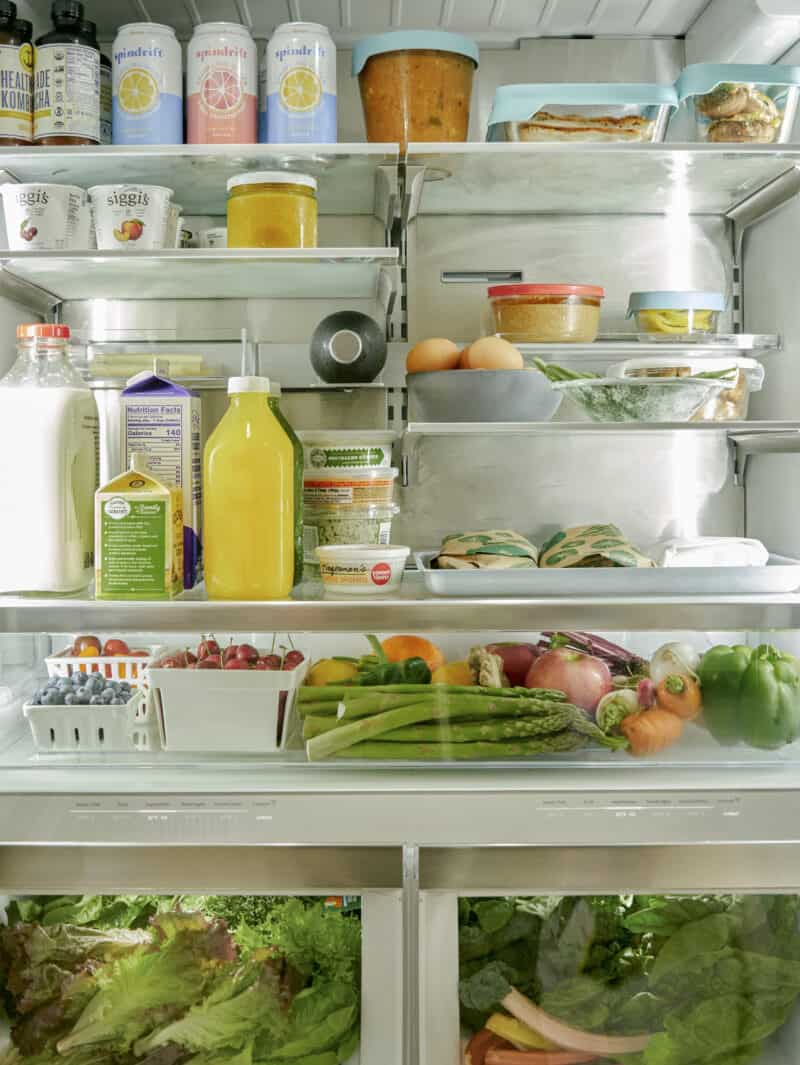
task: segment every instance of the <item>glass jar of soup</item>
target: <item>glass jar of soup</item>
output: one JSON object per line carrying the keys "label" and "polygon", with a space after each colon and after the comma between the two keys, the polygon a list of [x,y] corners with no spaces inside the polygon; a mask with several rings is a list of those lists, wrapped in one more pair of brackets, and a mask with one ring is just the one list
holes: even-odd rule
{"label": "glass jar of soup", "polygon": [[228,193],[227,214],[227,240],[229,248],[309,248],[317,246],[317,214],[316,181],[313,177],[299,173],[266,171],[240,174],[230,178],[227,184]]}

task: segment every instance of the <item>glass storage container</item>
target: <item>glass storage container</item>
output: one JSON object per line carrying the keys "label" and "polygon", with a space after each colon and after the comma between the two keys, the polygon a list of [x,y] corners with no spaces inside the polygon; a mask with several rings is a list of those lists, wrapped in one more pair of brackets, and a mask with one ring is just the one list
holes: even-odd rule
{"label": "glass storage container", "polygon": [[473,76],[479,60],[479,51],[476,43],[468,38],[447,32],[414,30],[380,34],[357,41],[353,49],[352,72],[359,80],[368,141],[382,143],[399,142],[402,150],[412,141],[467,141]]}
{"label": "glass storage container", "polygon": [[635,316],[638,330],[648,335],[647,340],[673,340],[676,335],[708,334],[717,333],[719,316],[725,309],[725,299],[722,293],[697,291],[643,291],[630,293],[627,318]]}
{"label": "glass storage container", "polygon": [[663,140],[671,110],[677,107],[677,96],[673,86],[656,84],[544,84],[503,85],[497,88],[489,120],[487,140],[563,142],[651,142]]}
{"label": "glass storage container", "polygon": [[703,142],[757,144],[784,143],[789,142],[797,107],[798,86],[800,82],[800,67],[782,65],[734,64],[694,64],[686,67],[678,79],[677,88],[680,105],[687,108],[694,121],[695,140]]}
{"label": "glass storage container", "polygon": [[308,248],[317,246],[317,218],[316,179],[305,174],[267,171],[240,174],[228,179],[227,232],[227,247],[232,248]]}
{"label": "glass storage container", "polygon": [[493,330],[513,343],[589,343],[596,339],[599,328],[601,303],[606,293],[600,286],[572,284],[503,284],[489,287],[488,293]]}

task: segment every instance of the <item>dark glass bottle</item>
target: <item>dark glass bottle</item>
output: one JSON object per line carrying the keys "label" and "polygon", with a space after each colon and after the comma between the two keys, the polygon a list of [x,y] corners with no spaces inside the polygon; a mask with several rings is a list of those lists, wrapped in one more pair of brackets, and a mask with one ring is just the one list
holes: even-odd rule
{"label": "dark glass bottle", "polygon": [[[102,144],[112,144],[112,64],[110,58],[100,51],[100,140]],[[94,46],[100,50],[97,39],[97,24],[89,20],[80,23],[81,29],[92,41]]]}
{"label": "dark glass bottle", "polygon": [[54,29],[36,40],[34,72],[34,142],[43,145],[90,145],[100,143],[100,54],[95,41],[81,29],[85,9],[79,0],[54,0],[51,12]]}
{"label": "dark glass bottle", "polygon": [[[16,4],[7,0],[0,0],[0,146],[29,145],[32,139],[32,48],[30,44],[32,29],[31,23],[17,19]],[[30,30],[26,36],[25,27]]]}

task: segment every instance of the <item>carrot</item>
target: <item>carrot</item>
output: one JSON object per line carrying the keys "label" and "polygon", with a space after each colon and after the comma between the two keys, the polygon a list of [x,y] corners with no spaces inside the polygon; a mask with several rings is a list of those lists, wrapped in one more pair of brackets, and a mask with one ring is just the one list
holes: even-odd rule
{"label": "carrot", "polygon": [[504,1050],[511,1049],[512,1045],[489,1030],[484,1028],[473,1035],[470,1039],[464,1051],[464,1065],[485,1065],[488,1053],[492,1050]]}
{"label": "carrot", "polygon": [[495,1049],[490,1049],[487,1053],[485,1059],[485,1065],[581,1065],[597,1060],[598,1055],[569,1051],[507,1051]]}
{"label": "carrot", "polygon": [[657,705],[684,720],[691,720],[699,714],[702,708],[702,698],[700,686],[693,678],[675,673],[670,673],[656,686],[656,695]]}
{"label": "carrot", "polygon": [[426,639],[411,635],[397,635],[386,639],[382,642],[381,646],[386,656],[390,662],[399,662],[416,656],[424,660],[432,673],[445,664],[444,655],[438,647]]}
{"label": "carrot", "polygon": [[653,754],[675,743],[681,736],[683,729],[683,720],[675,714],[658,706],[632,714],[624,718],[620,725],[621,730],[629,742],[631,753],[636,756]]}

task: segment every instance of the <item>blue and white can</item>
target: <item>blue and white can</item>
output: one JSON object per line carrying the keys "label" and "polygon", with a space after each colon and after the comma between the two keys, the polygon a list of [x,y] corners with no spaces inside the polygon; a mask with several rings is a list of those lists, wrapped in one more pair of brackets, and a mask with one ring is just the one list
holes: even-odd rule
{"label": "blue and white can", "polygon": [[259,142],[264,143],[337,143],[336,87],[336,49],[325,25],[306,22],[291,22],[278,26],[268,44],[260,71]]}
{"label": "blue and white can", "polygon": [[113,145],[183,144],[183,92],[181,48],[172,27],[155,23],[143,22],[122,25],[114,42],[112,58],[113,118]]}

